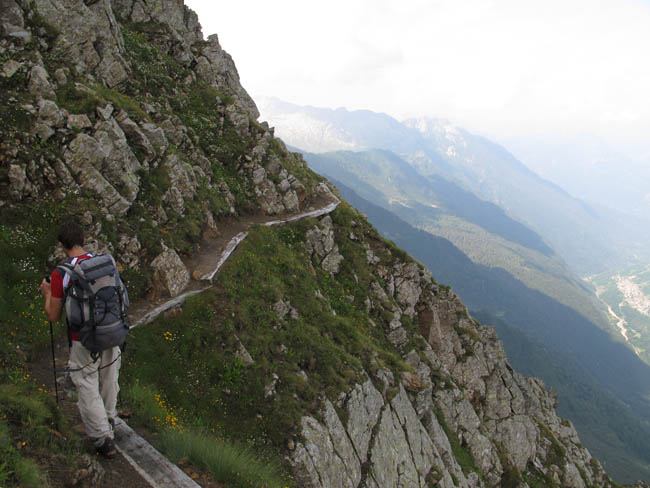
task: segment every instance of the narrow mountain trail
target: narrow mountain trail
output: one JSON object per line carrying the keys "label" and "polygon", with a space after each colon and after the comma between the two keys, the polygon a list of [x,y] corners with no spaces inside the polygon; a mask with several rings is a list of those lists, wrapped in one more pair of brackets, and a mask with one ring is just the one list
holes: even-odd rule
{"label": "narrow mountain trail", "polygon": [[[214,279],[221,267],[246,237],[252,225],[276,226],[307,218],[321,216],[332,212],[341,202],[323,182],[320,192],[305,211],[296,214],[271,216],[255,215],[220,223],[218,236],[203,243],[196,255],[182,260],[194,278],[177,297],[154,300],[142,300],[132,303],[129,312],[131,328],[148,324],[165,311],[181,306],[188,297],[202,292],[212,287]],[[122,419],[118,418],[115,425],[116,443],[120,455],[111,461],[97,457],[105,472],[102,488],[112,487],[117,484],[137,488],[153,487],[158,488],[187,487],[224,488],[208,477],[188,474],[196,472],[187,466],[184,470],[170,461]],[[29,366],[31,374],[51,392],[55,390],[52,371],[52,358],[49,351]],[[79,432],[83,434],[83,427],[74,399],[62,388],[63,378],[60,373],[58,380],[59,385],[59,407]],[[62,337],[55,343],[56,370],[62,374],[67,365],[67,339]]]}

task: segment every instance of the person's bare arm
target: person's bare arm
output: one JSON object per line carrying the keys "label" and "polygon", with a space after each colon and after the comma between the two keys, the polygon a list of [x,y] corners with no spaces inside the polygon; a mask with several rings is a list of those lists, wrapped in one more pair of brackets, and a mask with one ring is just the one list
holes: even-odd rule
{"label": "person's bare arm", "polygon": [[51,322],[57,322],[61,318],[62,312],[62,306],[63,302],[61,298],[52,297],[50,283],[45,280],[43,280],[40,287],[42,293],[45,299],[45,311],[48,318]]}

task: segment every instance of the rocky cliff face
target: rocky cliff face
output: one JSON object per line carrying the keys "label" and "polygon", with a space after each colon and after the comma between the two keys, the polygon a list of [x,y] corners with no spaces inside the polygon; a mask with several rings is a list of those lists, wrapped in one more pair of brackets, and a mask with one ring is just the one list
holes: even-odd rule
{"label": "rocky cliff face", "polygon": [[[3,91],[0,160],[0,209],[54,205],[78,215],[90,231],[90,246],[115,251],[126,276],[145,276],[146,285],[138,293],[175,296],[191,279],[180,257],[192,251],[200,239],[216,235],[225,218],[246,213],[279,214],[309,206],[318,178],[307,170],[301,158],[286,151],[266,123],[258,123],[256,105],[241,86],[232,58],[222,50],[215,35],[204,42],[196,15],[176,0],[34,0],[0,0],[0,85]],[[335,277],[344,259],[339,244],[346,238],[366,248],[366,266],[374,277],[364,305],[370,317],[383,317],[375,326],[385,331],[388,347],[400,352],[404,362],[399,371],[372,367],[358,373],[361,381],[335,399],[323,399],[320,410],[303,414],[299,437],[287,451],[299,487],[543,486],[611,486],[608,475],[580,444],[573,426],[555,416],[553,395],[537,380],[514,373],[493,330],[476,324],[457,297],[434,281],[429,273],[405,256],[388,265],[361,235],[345,233],[326,216],[306,234],[304,245],[314,264]]]}
{"label": "rocky cliff face", "polygon": [[[77,1],[39,0],[35,2],[3,0],[1,8],[0,79],[4,93],[0,183],[0,207],[9,207],[52,198],[60,205],[74,207],[74,213],[82,213],[97,240],[96,247],[118,252],[122,269],[138,269],[169,261],[160,252],[170,247],[172,253],[189,250],[206,231],[218,232],[216,221],[224,216],[261,211],[269,215],[296,211],[306,205],[315,181],[300,181],[306,166],[300,158],[287,152],[266,124],[257,123],[258,109],[241,85],[232,59],[220,46],[216,35],[204,41],[196,14],[174,0],[150,3],[139,1]],[[170,239],[167,228],[182,220],[194,229]],[[175,285],[160,285],[149,289],[183,288]]]}
{"label": "rocky cliff face", "polygon": [[[398,376],[390,371],[378,369],[333,402],[326,399],[318,416],[307,415],[302,418],[302,438],[290,457],[301,486],[317,487],[340,486],[352,487],[497,486],[563,486],[567,487],[610,486],[611,482],[600,465],[581,444],[573,426],[555,414],[555,398],[538,379],[520,376],[508,365],[502,346],[493,329],[481,326],[470,317],[461,301],[447,289],[436,284],[430,274],[414,263],[399,262],[390,268],[382,265],[372,250],[368,249],[368,266],[373,268],[372,298],[365,303],[369,312],[392,316],[386,329],[388,339],[401,353],[409,368]],[[311,243],[312,248],[331,247],[326,232],[332,224],[325,218],[320,243]],[[415,331],[406,324],[417,324]]]}

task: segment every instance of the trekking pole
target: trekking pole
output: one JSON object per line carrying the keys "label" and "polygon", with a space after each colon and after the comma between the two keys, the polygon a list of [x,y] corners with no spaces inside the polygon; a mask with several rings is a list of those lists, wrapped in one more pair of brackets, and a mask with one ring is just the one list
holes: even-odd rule
{"label": "trekking pole", "polygon": [[53,371],[54,378],[55,394],[56,400],[57,406],[59,402],[58,395],[58,390],[56,370],[55,356],[54,341],[53,330],[53,326],[52,321],[49,321],[51,340],[51,349],[52,353]]}
{"label": "trekking pole", "polygon": [[[51,341],[51,349],[52,355],[53,371],[54,379],[55,395],[57,406],[59,402],[58,395],[58,390],[56,370],[55,353],[54,343],[53,326],[51,319],[49,322]],[[45,277],[46,282],[50,282],[49,276]]]}

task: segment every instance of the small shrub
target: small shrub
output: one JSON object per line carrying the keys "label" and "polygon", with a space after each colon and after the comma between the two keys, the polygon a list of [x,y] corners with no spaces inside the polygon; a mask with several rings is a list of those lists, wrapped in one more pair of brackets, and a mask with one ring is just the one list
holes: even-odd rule
{"label": "small shrub", "polygon": [[22,487],[28,488],[32,487],[35,488],[39,488],[43,486],[43,477],[37,464],[32,459],[21,458],[16,462],[15,471],[15,477]]}
{"label": "small shrub", "polygon": [[91,92],[77,88],[74,82],[71,81],[61,86],[56,90],[56,102],[58,106],[67,109],[70,113],[77,114],[85,114],[94,113],[96,107],[103,104],[103,100],[98,96]]}

